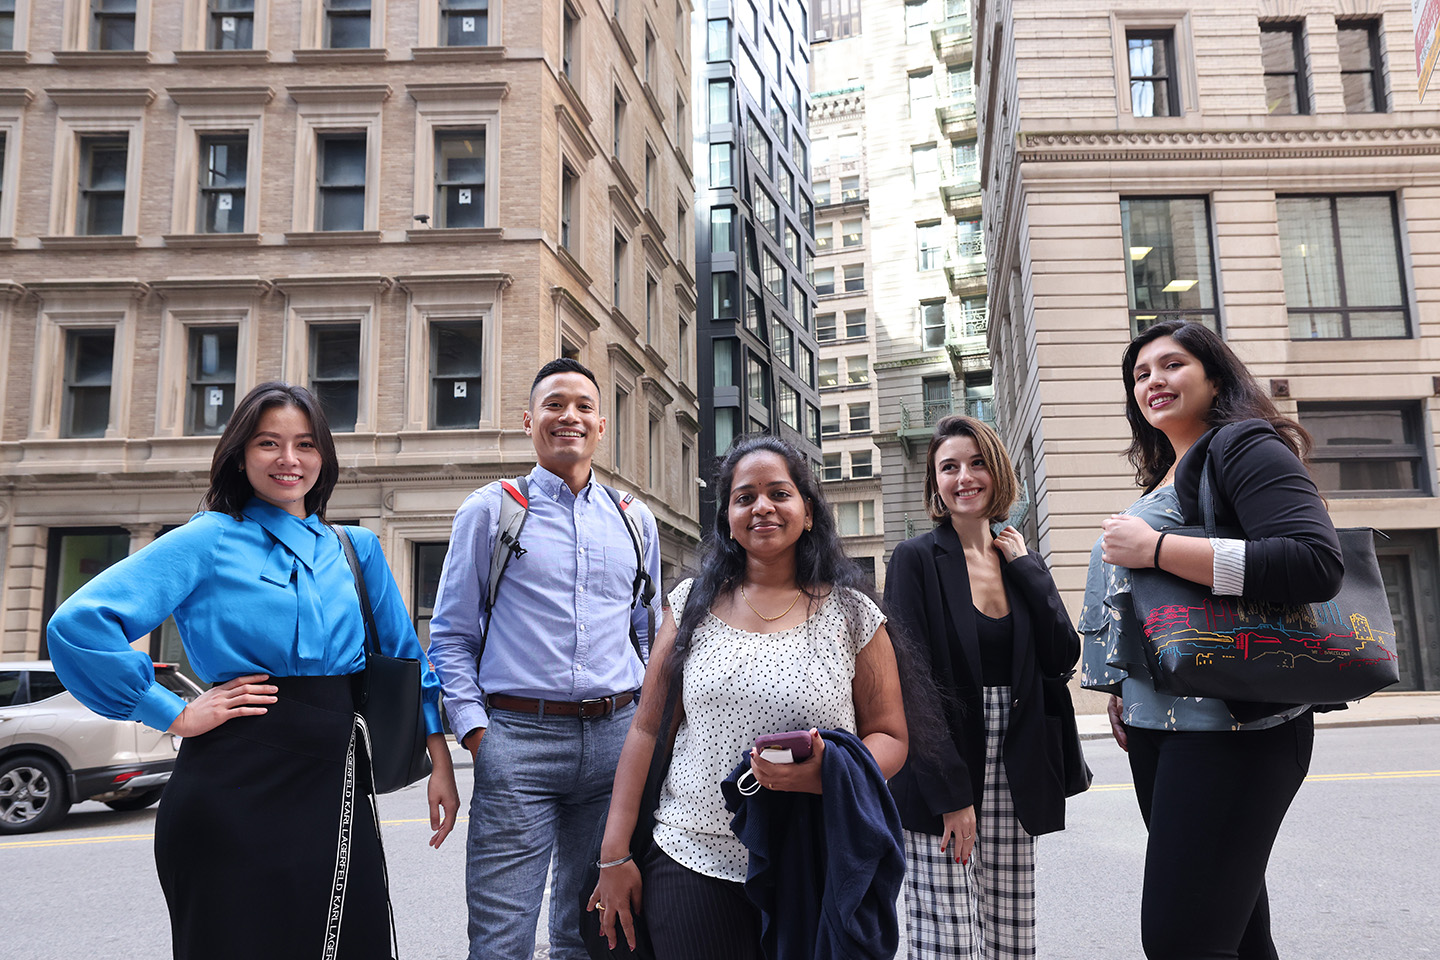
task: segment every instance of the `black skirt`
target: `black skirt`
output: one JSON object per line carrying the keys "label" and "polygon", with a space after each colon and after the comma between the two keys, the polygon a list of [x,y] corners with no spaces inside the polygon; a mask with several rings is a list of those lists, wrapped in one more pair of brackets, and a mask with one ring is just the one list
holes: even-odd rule
{"label": "black skirt", "polygon": [[376,960],[393,957],[393,929],[378,822],[363,741],[357,738],[351,677],[270,678],[279,687],[278,699],[263,716],[233,718],[205,735],[184,739],[155,821],[155,858],[171,918],[175,960],[247,960],[259,956],[287,960]]}

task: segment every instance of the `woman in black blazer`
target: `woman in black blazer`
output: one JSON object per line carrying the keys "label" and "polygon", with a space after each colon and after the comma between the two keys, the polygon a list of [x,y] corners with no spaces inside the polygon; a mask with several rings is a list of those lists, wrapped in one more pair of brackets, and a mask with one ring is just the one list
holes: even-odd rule
{"label": "woman in black blazer", "polygon": [[1046,716],[1041,677],[1067,678],[1079,656],[1080,643],[1045,563],[1027,551],[1023,538],[1012,526],[992,535],[991,523],[1007,519],[1018,490],[1016,471],[993,429],[970,417],[948,416],[938,422],[927,453],[925,496],[935,529],[897,545],[888,564],[885,600],[892,618],[928,658],[933,680],[944,698],[948,734],[927,757],[916,753],[890,783],[906,832],[906,895],[911,958],[1017,958],[1034,956],[1034,837],[1064,828],[1065,793],[1062,780],[1061,718]]}

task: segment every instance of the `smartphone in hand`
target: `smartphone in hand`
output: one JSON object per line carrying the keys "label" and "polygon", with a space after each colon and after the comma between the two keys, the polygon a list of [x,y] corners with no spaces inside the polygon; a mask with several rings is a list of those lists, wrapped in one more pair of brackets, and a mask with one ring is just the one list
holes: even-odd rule
{"label": "smartphone in hand", "polygon": [[760,757],[770,763],[798,763],[808,759],[812,754],[812,741],[809,731],[801,730],[759,736],[755,742],[755,748]]}

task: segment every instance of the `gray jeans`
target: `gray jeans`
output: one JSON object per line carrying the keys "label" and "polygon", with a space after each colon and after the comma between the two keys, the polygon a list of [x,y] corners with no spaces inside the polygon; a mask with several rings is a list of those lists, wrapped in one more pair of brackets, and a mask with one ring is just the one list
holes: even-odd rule
{"label": "gray jeans", "polygon": [[631,704],[606,717],[587,719],[493,711],[476,760],[470,815],[466,877],[471,960],[529,960],[534,952],[535,930],[549,869],[553,867],[550,907],[550,956],[556,960],[589,960],[579,933],[580,878],[611,789],[620,751],[636,706]]}

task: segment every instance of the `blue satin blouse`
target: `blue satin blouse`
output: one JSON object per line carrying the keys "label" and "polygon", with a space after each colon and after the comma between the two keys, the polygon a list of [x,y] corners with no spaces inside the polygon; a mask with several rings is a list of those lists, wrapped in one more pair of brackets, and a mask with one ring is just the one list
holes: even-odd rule
{"label": "blue satin blouse", "polygon": [[[130,647],[173,614],[192,667],[203,681],[217,683],[257,672],[279,677],[349,675],[364,669],[364,628],[353,577],[335,531],[313,515],[301,519],[258,499],[251,499],[239,520],[220,512],[204,512],[99,574],[61,605],[49,622],[47,642],[57,674],[76,698],[104,717],[139,721],[164,731],[185,707],[182,699],[156,682],[150,657]],[[375,535],[365,528],[349,527],[373,606],[381,653],[421,659],[424,708],[428,733],[440,732],[439,681],[423,655],[411,620]]]}

